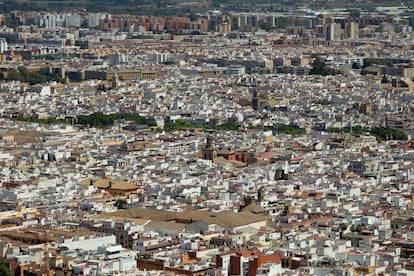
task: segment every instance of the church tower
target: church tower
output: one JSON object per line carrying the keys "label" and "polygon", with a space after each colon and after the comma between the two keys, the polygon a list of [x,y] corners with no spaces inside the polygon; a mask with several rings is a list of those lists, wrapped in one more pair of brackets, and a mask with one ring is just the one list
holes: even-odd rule
{"label": "church tower", "polygon": [[257,90],[256,88],[252,88],[253,92],[251,103],[252,101],[252,107],[254,110],[258,110],[259,108],[259,102]]}
{"label": "church tower", "polygon": [[208,135],[206,144],[202,151],[202,158],[206,160],[209,160],[214,161],[215,158],[217,158],[217,151],[215,147],[214,139],[210,136],[212,135]]}

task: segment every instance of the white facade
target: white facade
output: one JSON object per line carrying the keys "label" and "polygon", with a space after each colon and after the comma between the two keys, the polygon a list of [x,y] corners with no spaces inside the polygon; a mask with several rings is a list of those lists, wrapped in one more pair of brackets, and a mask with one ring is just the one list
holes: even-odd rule
{"label": "white facade", "polygon": [[90,28],[94,28],[99,26],[100,24],[100,20],[107,19],[111,19],[111,14],[97,13],[95,14],[89,14],[89,16],[87,18],[87,27]]}
{"label": "white facade", "polygon": [[152,57],[151,55],[153,61],[157,63],[162,63],[167,61],[169,56],[167,53],[154,53],[153,55],[152,53]]}
{"label": "white facade", "polygon": [[282,272],[282,267],[280,262],[279,264],[273,263],[266,263],[257,269],[256,275],[259,276],[271,276],[280,275]]}
{"label": "white facade", "polygon": [[104,245],[109,245],[116,244],[116,237],[113,235],[109,235],[111,236],[97,237],[86,239],[84,238],[86,237],[78,237],[75,239],[69,239],[64,241],[61,245],[62,246],[66,247],[70,250],[80,249],[83,250],[97,250],[98,247]]}
{"label": "white facade", "polygon": [[79,28],[81,25],[81,18],[79,14],[65,14],[64,17],[64,26],[67,27],[74,27]]}
{"label": "white facade", "polygon": [[113,66],[121,64],[125,64],[128,63],[128,55],[119,53],[115,53],[117,54],[112,54],[108,55],[109,63],[109,65]]}
{"label": "white facade", "polygon": [[8,45],[6,40],[4,39],[0,39],[0,54],[3,53],[8,50]]}

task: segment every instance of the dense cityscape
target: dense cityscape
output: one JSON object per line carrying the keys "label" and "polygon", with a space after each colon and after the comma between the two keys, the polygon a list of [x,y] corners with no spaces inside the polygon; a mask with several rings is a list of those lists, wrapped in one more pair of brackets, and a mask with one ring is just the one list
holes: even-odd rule
{"label": "dense cityscape", "polygon": [[250,9],[219,7],[213,9],[196,2],[185,3],[185,10],[196,4],[198,12],[176,15],[146,15],[130,13],[90,12],[86,9],[68,11],[27,9],[0,13],[0,275],[201,275],[220,276],[243,275],[253,276],[300,275],[363,275],[414,276],[414,119],[414,9],[401,3],[390,6],[377,6],[374,10],[313,7]]}

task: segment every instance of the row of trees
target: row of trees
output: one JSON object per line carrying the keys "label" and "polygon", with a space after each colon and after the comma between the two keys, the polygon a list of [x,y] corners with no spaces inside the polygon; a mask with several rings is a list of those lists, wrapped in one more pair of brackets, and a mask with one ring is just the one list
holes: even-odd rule
{"label": "row of trees", "polygon": [[380,138],[380,140],[407,140],[408,138],[407,134],[403,131],[390,128],[386,127],[375,127],[370,130],[370,133],[378,138]]}
{"label": "row of trees", "polygon": [[323,76],[340,74],[339,73],[338,71],[334,69],[329,67],[320,57],[316,57],[313,63],[312,64],[312,68],[309,73],[311,75],[321,75]]}
{"label": "row of trees", "polygon": [[[22,66],[20,66],[17,70],[15,69],[11,70],[7,75],[7,80],[13,80],[22,82],[26,82],[32,85],[38,83],[42,83],[53,80],[64,83],[64,79],[58,76],[51,73],[50,72],[47,68],[42,68],[38,70],[34,71],[28,71],[26,67]],[[3,77],[4,79],[4,74]]]}
{"label": "row of trees", "polygon": [[183,129],[207,129],[224,130],[228,130],[232,131],[240,129],[241,126],[238,124],[225,123],[218,125],[212,127],[203,125],[194,125],[189,123],[184,119],[178,119],[173,122],[166,123],[164,126],[164,130],[167,131],[175,131]]}
{"label": "row of trees", "polygon": [[103,114],[104,113],[99,112],[88,115],[81,115],[77,116],[76,123],[82,125],[86,126],[102,128],[110,126],[114,124],[118,120],[123,120],[133,122],[134,124],[141,125],[156,126],[155,120],[151,119],[147,119],[143,117],[136,114],[128,113]]}
{"label": "row of trees", "polygon": [[346,133],[351,133],[355,135],[361,135],[365,133],[369,133],[370,132],[370,128],[366,127],[363,127],[359,125],[355,125],[357,126],[349,127],[349,126],[341,128],[333,128],[335,127],[327,128],[326,130],[327,132]]}
{"label": "row of trees", "polygon": [[[112,126],[117,120],[123,120],[131,122],[136,125],[142,125],[155,126],[157,125],[154,119],[147,119],[136,114],[126,113],[104,114],[99,112],[88,115],[79,115],[74,119],[68,119],[62,120],[54,118],[41,119],[29,117],[20,117],[15,120],[19,121],[32,122],[44,124],[70,124],[75,123],[79,125],[91,127],[103,128]],[[184,119],[178,119],[173,122],[166,123],[164,127],[164,131],[176,131],[184,129],[207,129],[222,130],[235,131],[241,129],[241,125],[237,124],[225,123],[211,127],[204,125],[194,125],[189,123]],[[282,124],[276,126],[276,132],[294,135],[305,134],[305,130],[296,126]],[[271,130],[273,127],[266,127],[258,126],[249,128],[256,129]]]}
{"label": "row of trees", "polygon": [[293,135],[298,135],[306,133],[307,132],[303,129],[297,126],[287,125],[283,124],[279,124],[278,126],[277,124],[276,131],[279,133],[283,133]]}
{"label": "row of trees", "polygon": [[366,133],[368,133],[376,137],[379,142],[383,141],[384,140],[407,140],[408,136],[404,131],[391,128],[387,127],[378,127],[370,128],[364,127],[357,125],[358,126],[339,128],[327,128],[326,130],[327,132],[346,133],[351,133],[356,135],[360,135]]}
{"label": "row of trees", "polygon": [[[16,119],[20,121],[34,122],[48,124],[58,124],[56,123],[70,124],[74,122],[77,124],[85,126],[103,128],[111,126],[118,120],[123,120],[131,122],[136,125],[142,125],[155,126],[157,125],[154,119],[148,119],[136,114],[126,113],[104,114],[99,112],[88,115],[80,115],[74,120],[69,119],[63,120],[59,120],[54,118],[44,119],[40,119],[28,117],[21,117]],[[361,135],[365,133],[368,133],[376,137],[379,142],[386,140],[407,140],[408,138],[407,134],[403,131],[387,127],[378,127],[368,128],[357,125],[352,127],[336,128],[327,128],[326,132],[347,133],[351,133],[355,135]],[[177,131],[177,130],[194,128],[203,129],[227,130],[232,131],[238,130],[242,127],[238,124],[224,123],[213,127],[194,125],[189,123],[183,119],[179,119],[173,122],[166,123],[164,127],[164,131]],[[276,132],[294,135],[298,135],[306,133],[305,130],[297,126],[278,124],[275,129]],[[260,127],[252,127],[255,128],[262,128]]]}
{"label": "row of trees", "polygon": [[141,125],[156,126],[155,120],[151,119],[147,119],[136,114],[126,113],[104,114],[99,112],[88,115],[79,115],[74,119],[68,119],[62,120],[54,118],[42,119],[35,118],[29,117],[20,117],[16,119],[19,121],[34,122],[38,123],[47,124],[71,124],[74,122],[77,124],[85,126],[103,128],[111,126],[118,120],[123,120],[132,122],[137,125]]}
{"label": "row of trees", "polygon": [[[309,72],[310,75],[320,75],[324,76],[331,75],[335,75],[340,73],[339,71],[332,68],[327,65],[326,62],[319,57],[316,57],[313,63],[312,64],[312,68]],[[281,67],[277,67],[277,73],[282,74],[286,74],[290,72],[288,67],[284,66],[279,66]]]}

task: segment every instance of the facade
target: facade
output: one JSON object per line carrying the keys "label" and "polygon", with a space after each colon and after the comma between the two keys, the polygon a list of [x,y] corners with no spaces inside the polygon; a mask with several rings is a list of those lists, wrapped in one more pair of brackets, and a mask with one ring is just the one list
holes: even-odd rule
{"label": "facade", "polygon": [[337,23],[330,23],[326,25],[325,30],[325,39],[328,41],[333,41],[340,40],[341,38],[341,26]]}
{"label": "facade", "polygon": [[359,37],[359,24],[355,22],[350,22],[346,24],[345,29],[346,34],[346,38],[351,39],[358,39]]}
{"label": "facade", "polygon": [[1,40],[0,38],[0,54],[4,53],[4,52],[8,51],[8,44],[6,40],[2,38]]}
{"label": "facade", "polygon": [[208,138],[207,136],[207,141],[205,146],[202,151],[202,157],[203,159],[208,160],[215,161],[213,160],[217,158],[217,152],[213,138],[210,135]]}

